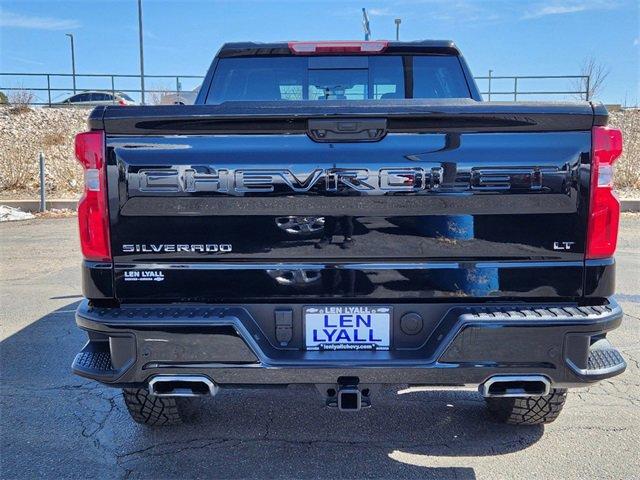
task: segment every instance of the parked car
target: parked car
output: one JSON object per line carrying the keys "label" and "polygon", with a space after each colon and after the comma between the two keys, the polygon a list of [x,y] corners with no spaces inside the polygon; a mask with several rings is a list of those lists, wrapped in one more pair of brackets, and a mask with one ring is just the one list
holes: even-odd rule
{"label": "parked car", "polygon": [[85,92],[75,94],[68,98],[56,104],[56,105],[61,106],[65,105],[72,106],[89,106],[112,105],[136,105],[136,102],[128,95],[122,92],[90,91],[83,91]]}
{"label": "parked car", "polygon": [[161,97],[160,102],[161,105],[190,105],[194,104],[201,87],[199,86],[194,89],[190,91],[184,91],[167,93]]}
{"label": "parked car", "polygon": [[477,387],[496,420],[522,425],[549,423],[559,415],[569,390],[620,374],[627,364],[606,334],[620,325],[623,314],[614,297],[619,205],[612,188],[613,164],[622,152],[621,131],[609,126],[605,106],[594,102],[552,103],[484,102],[459,49],[449,41],[399,42],[349,42],[234,43],[224,45],[215,57],[195,106],[96,107],[89,117],[89,131],[76,136],[76,155],[86,171],[85,193],[78,206],[84,299],[77,308],[76,323],[88,333],[87,342],[72,364],[74,373],[122,389],[131,418],[145,425],[178,424],[189,409],[188,397],[213,396],[222,388],[314,385],[326,406],[353,412],[372,405],[379,384],[397,384]]}

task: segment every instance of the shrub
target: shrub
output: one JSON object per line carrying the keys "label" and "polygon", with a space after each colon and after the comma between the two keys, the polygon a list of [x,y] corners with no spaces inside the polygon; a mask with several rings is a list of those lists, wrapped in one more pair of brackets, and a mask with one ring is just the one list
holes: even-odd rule
{"label": "shrub", "polygon": [[29,111],[34,99],[34,95],[31,91],[23,89],[11,91],[9,98],[9,102],[12,107],[12,111],[15,113],[23,113]]}

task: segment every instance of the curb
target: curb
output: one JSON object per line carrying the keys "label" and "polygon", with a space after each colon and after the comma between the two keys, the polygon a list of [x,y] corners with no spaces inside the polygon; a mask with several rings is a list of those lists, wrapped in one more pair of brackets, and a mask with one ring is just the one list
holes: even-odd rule
{"label": "curb", "polygon": [[[4,205],[21,209],[19,210],[35,213],[40,211],[40,204],[39,200],[0,200],[0,205]],[[78,200],[58,199],[46,200],[46,209],[65,209],[76,210]]]}
{"label": "curb", "polygon": [[621,212],[640,212],[640,199],[634,199],[632,200],[622,200],[620,201],[621,205]]}
{"label": "curb", "polygon": [[[29,212],[39,212],[39,200],[0,200],[0,205],[5,205],[20,209]],[[77,200],[59,199],[53,199],[46,202],[47,209],[64,209],[77,210]],[[621,212],[640,212],[640,199],[632,199],[630,200],[621,200]]]}

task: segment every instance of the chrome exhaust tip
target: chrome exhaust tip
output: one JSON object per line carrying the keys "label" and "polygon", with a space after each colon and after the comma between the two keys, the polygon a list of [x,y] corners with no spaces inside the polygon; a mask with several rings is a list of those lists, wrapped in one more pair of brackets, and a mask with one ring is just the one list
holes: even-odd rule
{"label": "chrome exhaust tip", "polygon": [[540,375],[506,376],[495,376],[490,378],[478,388],[484,397],[528,397],[549,395],[551,388],[551,383],[547,377]]}
{"label": "chrome exhaust tip", "polygon": [[165,375],[160,375],[152,378],[149,382],[149,393],[158,397],[190,397],[213,396],[217,394],[219,387],[207,377],[194,375],[175,376]]}

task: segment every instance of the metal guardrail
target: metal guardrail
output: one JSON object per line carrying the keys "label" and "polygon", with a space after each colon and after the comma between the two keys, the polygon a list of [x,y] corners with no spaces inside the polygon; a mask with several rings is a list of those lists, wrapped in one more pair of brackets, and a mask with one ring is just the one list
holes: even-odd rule
{"label": "metal guardrail", "polygon": [[[0,91],[6,92],[19,91],[32,92],[36,100],[29,103],[33,105],[50,106],[61,104],[60,99],[61,94],[73,95],[87,91],[99,91],[112,94],[121,93],[138,95],[144,91],[138,88],[128,88],[122,84],[124,80],[135,81],[140,84],[140,75],[112,74],[75,74],[31,73],[12,73],[0,72]],[[144,93],[173,94],[185,93],[191,91],[182,89],[183,80],[198,80],[198,86],[204,77],[192,75],[144,75],[145,79],[158,80],[164,80],[175,85],[175,90],[171,88],[165,89],[145,89]],[[79,80],[85,79],[85,83],[90,80],[102,79],[97,85],[85,88],[64,88],[52,86],[59,80],[74,80],[74,84]],[[5,78],[12,78],[17,79],[36,79],[36,82],[40,82],[38,86],[25,85],[14,80],[13,86],[5,86]]]}
{"label": "metal guardrail", "polygon": [[[473,78],[477,81],[487,81],[487,90],[481,92],[490,102],[492,96],[512,96],[514,101],[518,101],[518,96],[533,95],[540,95],[544,96],[557,95],[569,96],[581,98],[585,100],[590,100],[590,76],[576,75],[569,75],[561,76],[557,75],[537,76],[493,76],[491,70],[488,76],[477,76]],[[538,82],[553,81],[562,81],[571,83],[578,88],[571,90],[519,90],[523,81],[534,81]],[[513,90],[492,90],[492,86],[495,86],[495,82],[504,82],[506,81],[513,82]]]}
{"label": "metal guardrail", "polygon": [[[182,88],[183,79],[198,84],[205,77],[192,75],[144,75],[145,80],[170,82],[176,89],[153,89],[127,88],[126,81],[131,82],[135,81],[140,84],[141,75],[101,74],[91,74],[15,73],[8,73],[0,72],[0,91],[9,92],[30,91],[36,100],[29,102],[31,105],[52,106],[60,103],[60,96],[64,93],[70,95],[87,91],[100,91],[114,94],[119,92],[136,96],[148,93],[155,94],[180,94],[189,91]],[[546,97],[553,96],[576,97],[589,100],[590,84],[590,77],[578,75],[512,76],[493,76],[490,71],[489,76],[479,76],[474,78],[480,83],[486,82],[487,88],[480,92],[490,101],[493,97],[513,99],[515,101],[524,96],[539,96]],[[84,80],[84,84],[97,79],[101,79],[97,87],[77,88],[65,88],[53,86],[61,81]],[[557,83],[563,82],[575,88],[534,90],[527,86],[532,83],[542,84],[550,81]],[[16,79],[27,79],[36,81],[37,86],[25,85]],[[507,89],[495,87],[506,82],[514,86]],[[14,78],[13,86],[5,85],[12,78]]]}

